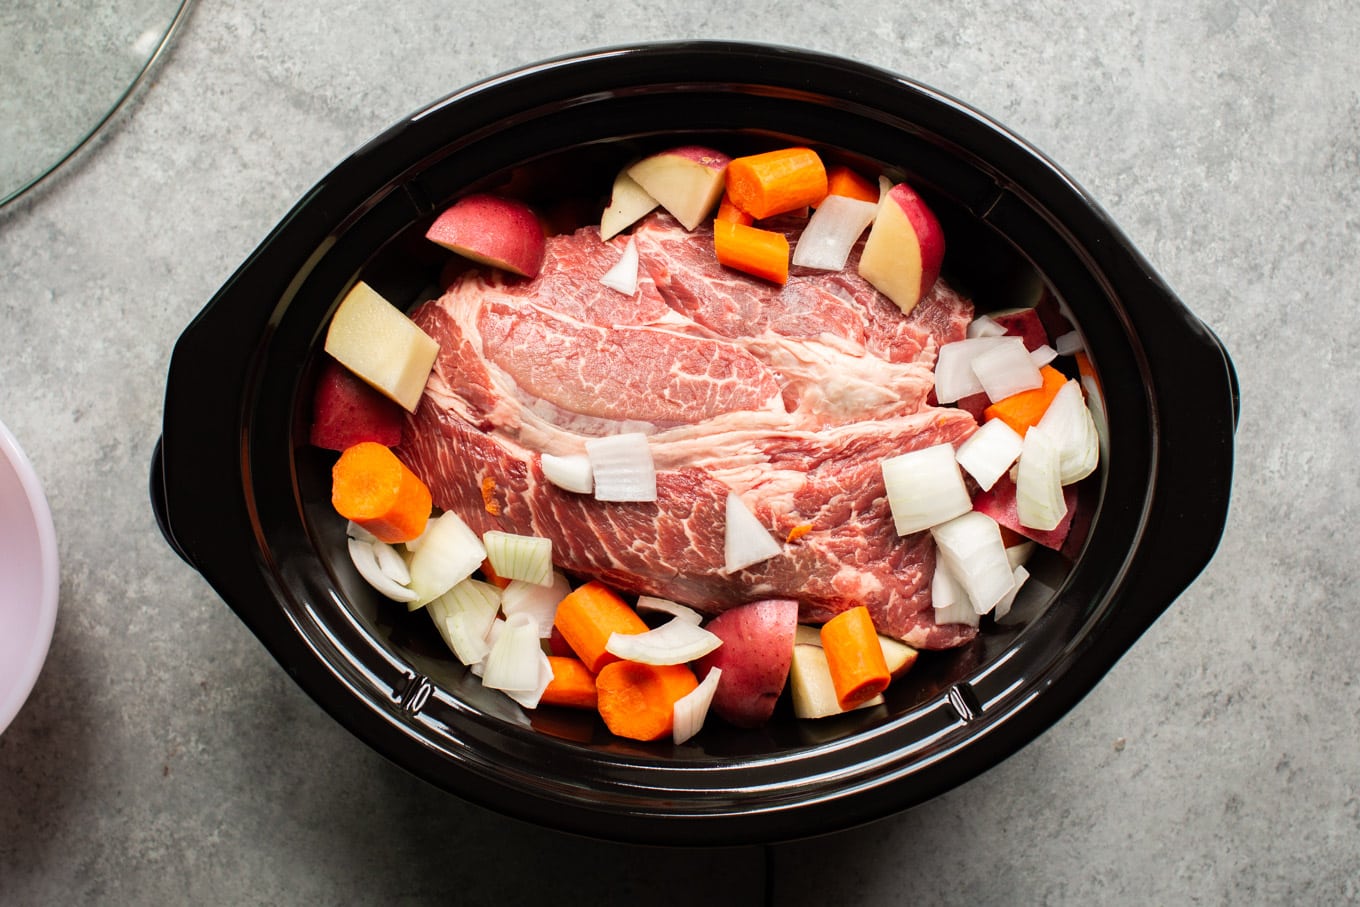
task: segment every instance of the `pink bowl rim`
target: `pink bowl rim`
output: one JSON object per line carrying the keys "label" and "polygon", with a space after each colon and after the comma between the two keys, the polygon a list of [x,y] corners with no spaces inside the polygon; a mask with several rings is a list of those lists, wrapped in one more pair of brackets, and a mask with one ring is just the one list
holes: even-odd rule
{"label": "pink bowl rim", "polygon": [[54,630],[58,607],[59,591],[59,569],[56,536],[49,505],[36,472],[17,440],[4,423],[0,421],[0,467],[12,471],[16,476],[27,500],[30,517],[35,528],[40,556],[40,594],[38,604],[39,624],[17,673],[18,683],[9,689],[0,689],[0,733],[4,732],[27,700],[46,660]]}

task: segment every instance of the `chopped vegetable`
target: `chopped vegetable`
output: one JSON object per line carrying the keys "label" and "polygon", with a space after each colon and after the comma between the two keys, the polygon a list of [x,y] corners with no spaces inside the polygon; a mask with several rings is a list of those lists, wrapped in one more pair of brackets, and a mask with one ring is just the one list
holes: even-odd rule
{"label": "chopped vegetable", "polygon": [[1021,392],[993,403],[984,410],[984,418],[989,419],[997,418],[1005,422],[1018,433],[1024,436],[1030,427],[1038,422],[1051,401],[1067,380],[1066,376],[1052,366],[1046,366],[1039,370],[1044,382],[1041,387]]}
{"label": "chopped vegetable", "polygon": [[712,667],[696,688],[678,699],[673,708],[673,721],[672,740],[678,744],[688,741],[702,728],[719,683],[722,673],[720,668]]}
{"label": "chopped vegetable", "polygon": [[838,703],[842,709],[851,709],[886,689],[891,678],[872,619],[867,608],[861,605],[845,610],[822,625],[820,636],[835,689]]}
{"label": "chopped vegetable", "polygon": [[827,168],[827,197],[815,205],[819,208],[829,197],[844,197],[873,203],[876,205],[880,197],[880,189],[877,183],[866,178],[854,170],[844,165],[833,165]]}
{"label": "chopped vegetable", "polygon": [[497,530],[490,530],[482,535],[486,558],[497,576],[511,580],[519,580],[540,585],[549,585],[552,581],[552,541],[546,537],[518,535]]}
{"label": "chopped vegetable", "polygon": [[540,584],[517,579],[510,581],[503,591],[501,597],[501,606],[507,617],[517,613],[523,613],[534,619],[538,625],[540,638],[548,638],[551,634],[557,605],[572,589],[565,575],[557,571],[552,571],[549,584]]}
{"label": "chopped vegetable", "polygon": [[414,411],[438,352],[438,344],[405,315],[362,280],[350,290],[332,317],[324,345],[325,351],[366,382],[410,411]]}
{"label": "chopped vegetable", "polygon": [[441,595],[473,574],[487,557],[481,541],[456,513],[448,511],[430,521],[410,562],[411,587],[419,596],[410,606],[413,610]]}
{"label": "chopped vegetable", "polygon": [[542,694],[540,703],[575,708],[594,710],[597,706],[597,697],[595,677],[580,660],[572,657],[549,655],[548,659],[552,672],[552,678]]}
{"label": "chopped vegetable", "polygon": [[361,442],[343,452],[333,467],[332,503],[338,513],[369,531],[381,541],[388,543],[404,542],[421,535],[430,516],[433,501],[428,487],[388,448],[375,442]]}
{"label": "chopped vegetable", "polygon": [[1021,339],[1017,337],[1005,337],[973,358],[972,368],[983,390],[993,402],[1004,399],[1020,392],[1042,387],[1043,378]]}
{"label": "chopped vegetable", "polygon": [[826,198],[809,220],[799,238],[792,255],[792,265],[823,270],[840,270],[844,268],[850,252],[858,238],[873,220],[876,212],[876,203],[835,195]]}
{"label": "chopped vegetable", "polygon": [[527,692],[534,690],[539,684],[539,658],[542,654],[536,625],[527,615],[515,615],[506,619],[499,634],[486,657],[482,679],[483,686],[504,691]]}
{"label": "chopped vegetable", "polygon": [[612,633],[606,643],[606,651],[619,658],[649,664],[681,664],[690,662],[707,654],[721,645],[721,639],[699,625],[682,617],[675,617],[660,626],[642,633]]}
{"label": "chopped vegetable", "polygon": [[828,185],[825,167],[816,152],[804,147],[794,147],[731,159],[727,169],[727,193],[737,207],[759,220],[820,202],[827,194]]}
{"label": "chopped vegetable", "polygon": [[[793,647],[789,677],[792,704],[795,716],[801,719],[815,719],[841,714],[845,711],[839,703],[823,646],[819,644],[798,644]],[[880,704],[884,701],[881,693],[858,704],[855,708],[866,708]]]}
{"label": "chopped vegetable", "polygon": [[626,243],[620,259],[601,277],[601,283],[626,295],[631,296],[635,294],[638,284],[639,262],[639,255],[634,238],[630,236]]}
{"label": "chopped vegetable", "polygon": [[621,502],[647,502],[656,500],[656,488],[655,469],[646,436],[639,432],[630,432],[589,439],[585,443],[593,478],[595,498],[600,501]]}
{"label": "chopped vegetable", "polygon": [[779,554],[782,549],[779,543],[734,493],[729,493],[726,502],[724,538],[724,573],[729,574]]}
{"label": "chopped vegetable", "polygon": [[978,615],[986,613],[1008,592],[1013,583],[1013,572],[1008,561],[997,522],[984,514],[973,511],[930,529],[938,551],[937,572],[942,561],[965,591]]}
{"label": "chopped vegetable", "polygon": [[995,606],[993,610],[993,618],[999,620],[1003,618],[1009,613],[1015,598],[1029,576],[1028,571],[1022,565],[1017,565],[1013,571],[1014,581],[1011,589]]}
{"label": "chopped vegetable", "polygon": [[935,369],[935,392],[937,401],[942,404],[954,403],[966,397],[983,391],[983,387],[972,367],[974,358],[999,345],[1007,342],[1004,336],[979,336],[943,344],[940,348]]}
{"label": "chopped vegetable", "polygon": [[1067,511],[1062,488],[1060,466],[1061,452],[1050,430],[1034,424],[1025,435],[1016,478],[1016,497],[1017,515],[1022,526],[1043,531],[1051,531],[1059,525]]}
{"label": "chopped vegetable", "polygon": [[972,510],[972,505],[952,444],[942,443],[882,460],[881,466],[887,496],[897,533],[903,535],[923,530]]}
{"label": "chopped vegetable", "polygon": [[573,455],[557,456],[545,453],[540,457],[540,465],[546,478],[553,484],[567,491],[584,494],[592,493],[594,486],[590,458],[584,455]]}
{"label": "chopped vegetable", "polygon": [[480,484],[480,488],[483,501],[483,507],[490,515],[497,516],[500,514],[500,506],[498,501],[495,496],[496,483],[494,478],[488,475],[483,478]]}
{"label": "chopped vegetable", "polygon": [[1007,329],[989,315],[984,314],[976,317],[970,322],[966,330],[966,338],[993,337],[998,337],[1007,335]]}
{"label": "chopped vegetable", "polygon": [[702,623],[703,619],[702,615],[690,607],[662,598],[646,595],[640,595],[636,602],[636,609],[639,614],[654,613],[663,613],[676,618],[680,618],[697,625]]}
{"label": "chopped vegetable", "polygon": [[1073,330],[1064,333],[1054,338],[1054,345],[1057,355],[1071,355],[1084,350],[1084,343],[1079,332]]}
{"label": "chopped vegetable", "polygon": [[698,683],[692,670],[687,665],[649,665],[628,661],[614,661],[604,666],[596,675],[596,684],[599,712],[609,730],[617,736],[640,741],[658,740],[672,733],[674,725],[674,710],[676,702],[696,688]]}
{"label": "chopped vegetable", "polygon": [[1058,354],[1052,347],[1046,344],[1042,344],[1029,352],[1030,358],[1036,368],[1041,368],[1046,365],[1048,365],[1056,359]]}
{"label": "chopped vegetable", "polygon": [[385,544],[375,540],[370,542],[362,539],[348,538],[347,543],[351,560],[359,573],[371,586],[386,597],[394,601],[409,602],[417,599],[417,594],[389,576],[381,568],[375,550],[375,546]]}
{"label": "chopped vegetable", "polygon": [[754,217],[736,206],[728,195],[724,194],[723,198],[715,215],[715,221],[722,221],[735,223],[748,226],[754,222]]}
{"label": "chopped vegetable", "polygon": [[1019,456],[1024,440],[1007,424],[999,419],[982,423],[978,430],[960,445],[956,454],[957,461],[973,478],[984,491],[990,489],[1000,477],[1008,471]]}
{"label": "chopped vegetable", "polygon": [[612,633],[645,633],[650,629],[643,619],[621,598],[604,584],[597,581],[590,581],[572,591],[558,604],[554,624],[572,650],[592,673],[598,674],[605,665],[618,659],[606,649]]}
{"label": "chopped vegetable", "polygon": [[399,445],[402,439],[404,419],[400,405],[360,378],[336,360],[330,359],[323,365],[315,386],[309,442],[314,446],[335,451],[342,451],[362,441],[373,441],[389,447]]}
{"label": "chopped vegetable", "polygon": [[1068,380],[1053,398],[1038,425],[1050,434],[1058,448],[1060,481],[1062,485],[1072,484],[1090,475],[1098,465],[1099,447],[1097,429],[1078,380]]}
{"label": "chopped vegetable", "polygon": [[787,281],[789,264],[789,247],[787,238],[781,233],[726,221],[714,221],[714,244],[715,254],[720,264],[783,286]]}
{"label": "chopped vegetable", "polygon": [[499,591],[492,585],[468,578],[429,603],[428,610],[437,630],[458,659],[465,665],[481,664],[489,652],[488,636],[496,618],[500,600]]}

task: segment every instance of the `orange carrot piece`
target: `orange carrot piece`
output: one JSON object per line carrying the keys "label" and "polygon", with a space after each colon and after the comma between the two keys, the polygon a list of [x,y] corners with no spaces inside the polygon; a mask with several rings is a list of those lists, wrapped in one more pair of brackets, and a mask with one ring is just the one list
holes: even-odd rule
{"label": "orange carrot piece", "polygon": [[789,530],[786,537],[786,542],[794,542],[806,535],[812,530],[813,526],[812,522],[804,522],[796,525]]}
{"label": "orange carrot piece", "polygon": [[818,154],[806,147],[792,147],[730,160],[726,173],[726,191],[736,206],[759,220],[820,202],[827,194],[827,172]]}
{"label": "orange carrot piece", "polygon": [[693,671],[686,665],[651,665],[623,660],[607,664],[595,677],[599,712],[609,730],[618,736],[634,740],[648,741],[660,739],[673,732],[674,703],[697,687],[698,683]]}
{"label": "orange carrot piece", "polygon": [[1044,384],[1038,388],[1019,392],[987,406],[983,412],[984,420],[1000,419],[1023,437],[1029,427],[1038,423],[1051,401],[1068,379],[1064,374],[1051,366],[1045,366],[1040,369]]}
{"label": "orange carrot piece", "polygon": [[1102,390],[1099,378],[1088,355],[1084,350],[1080,350],[1075,353],[1075,359],[1079,373],[1082,377],[1091,379],[1097,391]]}
{"label": "orange carrot piece", "polygon": [[879,201],[880,191],[878,185],[845,165],[833,165],[827,169],[827,190],[826,196],[837,195],[874,203]]}
{"label": "orange carrot piece", "polygon": [[486,476],[481,481],[480,488],[485,510],[492,516],[499,516],[500,512],[500,505],[495,495],[496,483],[494,477],[490,476]]}
{"label": "orange carrot piece", "polygon": [[580,659],[591,673],[597,674],[606,665],[619,659],[607,651],[606,646],[610,635],[615,632],[630,634],[646,632],[649,628],[643,619],[616,593],[598,581],[591,581],[572,591],[558,605],[554,623],[571,649]]}
{"label": "orange carrot piece", "polygon": [[729,195],[725,193],[715,216],[715,220],[736,223],[749,226],[754,222],[754,217],[748,213],[742,210],[733,203]]}
{"label": "orange carrot piece", "polygon": [[878,636],[867,607],[857,606],[837,615],[822,626],[820,637],[838,701],[842,709],[851,709],[882,692],[889,684],[891,677]]}
{"label": "orange carrot piece", "polygon": [[540,699],[541,703],[575,708],[592,709],[597,708],[597,693],[595,677],[579,659],[549,655],[548,659],[553,673],[552,679],[544,690]]}
{"label": "orange carrot piece", "polygon": [[508,587],[511,581],[497,574],[488,559],[483,560],[480,570],[487,583],[497,586],[499,588],[504,589]]}
{"label": "orange carrot piece", "polygon": [[720,264],[769,281],[782,286],[787,282],[790,252],[787,238],[783,234],[727,221],[714,220],[714,245],[716,257]]}
{"label": "orange carrot piece", "polygon": [[427,486],[388,448],[375,442],[361,442],[345,450],[333,467],[332,503],[338,513],[366,529],[383,542],[394,543],[409,541],[422,533],[432,511],[432,496]]}

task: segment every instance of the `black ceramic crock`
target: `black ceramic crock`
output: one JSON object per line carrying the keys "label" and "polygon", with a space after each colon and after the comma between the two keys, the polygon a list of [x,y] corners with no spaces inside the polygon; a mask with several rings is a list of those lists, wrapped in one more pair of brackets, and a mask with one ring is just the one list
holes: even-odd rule
{"label": "black ceramic crock", "polygon": [[[460,90],[392,127],[341,163],[301,200],[187,328],[175,346],[151,477],[152,502],[166,540],[206,579],[308,693],[353,733],[400,766],[469,801],[543,825],[602,838],[670,844],[750,843],[808,836],[862,823],[920,803],[986,770],[1034,739],[1085,695],[1207,564],[1220,539],[1228,507],[1238,392],[1231,362],[1211,332],[1184,307],[1094,202],[1051,162],[1001,126],[957,101],[891,73],[833,57],[767,45],[692,42],[609,49],[543,63]],[[440,257],[420,238],[435,214],[455,196],[477,188],[523,189],[564,205],[598,202],[618,164],[639,152],[698,139],[730,151],[796,141],[834,150],[871,171],[896,166],[936,208],[949,240],[945,275],[994,308],[1045,285],[1077,324],[1099,374],[1105,413],[1102,470],[1089,484],[1092,519],[1079,551],[1036,561],[1035,579],[1009,616],[962,650],[924,657],[881,708],[818,722],[779,720],[756,732],[711,725],[686,746],[611,740],[591,716],[543,709],[531,714],[481,686],[443,650],[427,621],[371,594],[347,567],[341,522],[328,507],[328,455],[305,444],[311,385],[328,316],[360,276],[400,303],[413,302],[437,274]]]}

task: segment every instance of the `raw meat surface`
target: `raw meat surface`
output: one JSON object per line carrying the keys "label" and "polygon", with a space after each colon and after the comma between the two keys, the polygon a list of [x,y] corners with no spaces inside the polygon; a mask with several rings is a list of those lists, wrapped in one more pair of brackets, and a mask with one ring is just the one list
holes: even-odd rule
{"label": "raw meat surface", "polygon": [[[601,242],[594,227],[550,239],[542,277],[529,282],[473,271],[412,316],[442,347],[421,403],[408,422],[401,456],[430,485],[437,507],[455,510],[478,532],[499,529],[550,537],[558,566],[622,588],[672,598],[712,614],[744,601],[778,597],[798,598],[804,622],[821,622],[856,604],[868,605],[880,630],[922,648],[947,648],[972,638],[973,627],[934,624],[929,589],[935,554],[929,533],[896,536],[878,463],[888,456],[940,442],[959,443],[977,427],[968,412],[926,406],[938,345],[963,338],[972,305],[941,283],[908,317],[856,276],[853,261],[840,274],[796,270],[782,289],[718,267],[705,229],[687,233],[669,216],[652,215],[634,230],[642,264],[638,291],[632,299],[597,282],[617,259],[627,237]],[[645,431],[657,466],[658,501],[651,503],[604,503],[554,487],[542,474],[539,454],[581,454],[585,439],[623,431]],[[724,507],[730,490],[781,540],[803,523],[812,526],[773,558],[730,575],[724,574]],[[485,487],[493,487],[496,507],[486,507]]]}

